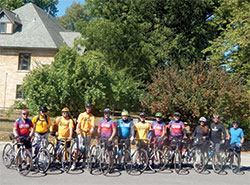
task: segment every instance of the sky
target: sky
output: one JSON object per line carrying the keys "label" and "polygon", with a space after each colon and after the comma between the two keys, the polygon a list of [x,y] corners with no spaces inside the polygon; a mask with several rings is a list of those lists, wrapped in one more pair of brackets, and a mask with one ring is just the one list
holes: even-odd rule
{"label": "sky", "polygon": [[84,4],[85,2],[85,0],[63,0],[59,0],[59,2],[57,6],[58,11],[57,13],[57,17],[63,16],[65,14],[66,8],[69,8],[72,4],[74,1],[77,2],[81,2],[79,3]]}

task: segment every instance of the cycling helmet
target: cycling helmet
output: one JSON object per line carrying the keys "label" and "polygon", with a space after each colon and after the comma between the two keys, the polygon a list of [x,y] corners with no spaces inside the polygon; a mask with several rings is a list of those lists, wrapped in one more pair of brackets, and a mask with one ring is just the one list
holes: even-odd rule
{"label": "cycling helmet", "polygon": [[62,112],[69,112],[70,111],[69,108],[66,107],[62,109]]}
{"label": "cycling helmet", "polygon": [[239,121],[235,120],[232,122],[232,124],[237,123],[235,124],[239,125]]}
{"label": "cycling helmet", "polygon": [[90,107],[93,106],[89,103],[88,103],[84,106],[86,107]]}
{"label": "cycling helmet", "polygon": [[218,114],[213,114],[213,118],[218,118],[219,120],[220,116],[219,114]]}
{"label": "cycling helmet", "polygon": [[48,110],[46,106],[42,106],[40,109],[40,111],[42,111],[47,112]]}
{"label": "cycling helmet", "polygon": [[162,118],[162,113],[161,112],[157,112],[155,115],[155,117]]}
{"label": "cycling helmet", "polygon": [[111,110],[109,108],[105,108],[107,109],[104,109],[104,113],[107,114],[111,114]]}
{"label": "cycling helmet", "polygon": [[207,119],[204,117],[202,117],[198,120],[201,122],[207,122]]}
{"label": "cycling helmet", "polygon": [[140,113],[140,117],[146,117],[146,113],[142,112]]}
{"label": "cycling helmet", "polygon": [[173,116],[180,117],[181,117],[181,114],[179,112],[175,112],[173,115]]}
{"label": "cycling helmet", "polygon": [[123,110],[121,114],[121,116],[129,116],[129,115],[128,111],[124,110]]}
{"label": "cycling helmet", "polygon": [[29,110],[27,109],[23,109],[22,112],[22,114],[24,114],[28,115],[29,114]]}

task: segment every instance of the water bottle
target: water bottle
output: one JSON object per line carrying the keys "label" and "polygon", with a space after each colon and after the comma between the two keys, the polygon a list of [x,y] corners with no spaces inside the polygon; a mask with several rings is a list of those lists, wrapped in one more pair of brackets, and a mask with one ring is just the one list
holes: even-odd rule
{"label": "water bottle", "polygon": [[209,154],[209,157],[211,157],[213,153],[212,149]]}
{"label": "water bottle", "polygon": [[82,146],[81,151],[81,153],[83,153],[85,149],[85,146]]}

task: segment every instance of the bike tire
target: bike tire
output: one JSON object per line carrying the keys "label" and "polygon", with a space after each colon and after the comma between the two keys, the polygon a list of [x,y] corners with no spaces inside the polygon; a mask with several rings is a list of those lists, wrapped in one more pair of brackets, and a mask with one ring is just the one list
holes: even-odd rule
{"label": "bike tire", "polygon": [[100,172],[101,171],[103,175],[107,175],[108,174],[110,170],[110,166],[111,158],[110,153],[106,150],[102,151],[101,151],[99,163]]}
{"label": "bike tire", "polygon": [[183,167],[182,156],[180,151],[175,151],[174,156],[174,168],[177,174],[181,174],[180,173]]}
{"label": "bike tire", "polygon": [[51,163],[55,162],[56,158],[56,154],[55,156],[56,152],[55,151],[54,144],[50,142],[49,141],[47,148],[48,151],[50,155],[51,159],[50,158]]}
{"label": "bike tire", "polygon": [[66,149],[67,150],[63,150],[62,155],[62,167],[64,172],[68,173],[70,169],[72,161],[71,163],[71,153],[70,151]]}
{"label": "bike tire", "polygon": [[132,158],[133,164],[133,168],[135,168],[136,169],[142,173],[146,170],[148,163],[148,155],[146,150],[144,149],[138,149],[133,153]]}
{"label": "bike tire", "polygon": [[232,170],[232,172],[236,174],[236,173],[240,172],[240,167],[241,163],[240,165],[241,161],[240,156],[237,152],[234,151],[232,155],[232,161],[230,162],[230,166]]}
{"label": "bike tire", "polygon": [[13,147],[12,144],[8,143],[4,146],[4,147],[2,155],[2,159],[4,164],[6,168],[10,168],[15,162],[15,152]]}
{"label": "bike tire", "polygon": [[205,158],[204,154],[197,149],[194,150],[193,162],[193,166],[194,170],[198,173],[202,173],[204,171],[205,167]]}
{"label": "bike tire", "polygon": [[[30,151],[27,149],[19,149],[16,157],[16,164],[18,164],[18,158],[20,157],[21,162],[20,167],[20,168],[17,166],[19,174],[24,175],[22,176],[27,176],[30,171],[31,171],[32,163],[32,157]],[[28,167],[28,156],[30,159],[30,164]]]}
{"label": "bike tire", "polygon": [[214,172],[218,174],[222,172],[221,171],[223,170],[224,163],[220,156],[220,155],[215,153],[212,157],[212,167]]}
{"label": "bike tire", "polygon": [[149,155],[149,168],[153,171],[157,172],[162,171],[165,167],[166,163],[166,159],[164,154],[161,150],[157,149],[158,150],[154,150],[151,155],[150,157]]}
{"label": "bike tire", "polygon": [[50,166],[51,162],[51,157],[49,151],[47,149],[43,148],[44,149],[40,149],[36,159],[36,163],[38,170],[42,173],[46,173]]}

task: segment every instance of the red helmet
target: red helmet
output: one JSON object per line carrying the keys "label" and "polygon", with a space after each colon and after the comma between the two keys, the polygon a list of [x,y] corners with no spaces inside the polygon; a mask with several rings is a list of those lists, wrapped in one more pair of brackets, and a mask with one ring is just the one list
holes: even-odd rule
{"label": "red helmet", "polygon": [[22,112],[22,114],[27,114],[28,115],[29,114],[29,110],[27,109],[23,109]]}

